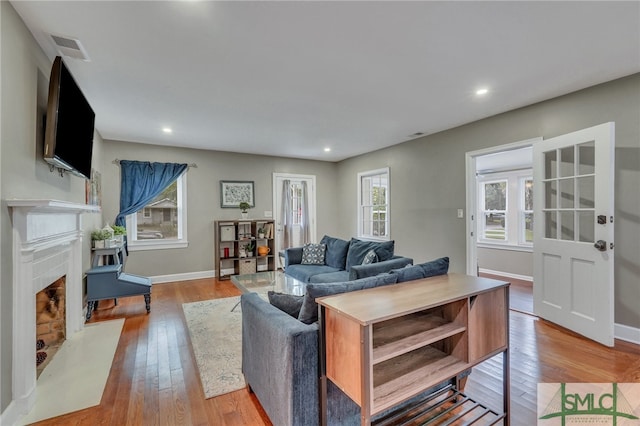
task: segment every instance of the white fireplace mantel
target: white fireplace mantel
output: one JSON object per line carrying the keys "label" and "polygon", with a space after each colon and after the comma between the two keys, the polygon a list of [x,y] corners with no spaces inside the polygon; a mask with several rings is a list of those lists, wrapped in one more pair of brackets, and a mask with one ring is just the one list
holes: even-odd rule
{"label": "white fireplace mantel", "polygon": [[29,412],[35,401],[36,376],[35,349],[35,294],[62,276],[66,276],[66,338],[83,329],[84,322],[83,310],[82,261],[82,213],[100,213],[100,207],[63,201],[43,199],[9,199],[5,201],[11,213],[13,232],[13,299],[12,330],[13,336],[12,373],[12,399],[10,406],[14,414],[23,415]]}

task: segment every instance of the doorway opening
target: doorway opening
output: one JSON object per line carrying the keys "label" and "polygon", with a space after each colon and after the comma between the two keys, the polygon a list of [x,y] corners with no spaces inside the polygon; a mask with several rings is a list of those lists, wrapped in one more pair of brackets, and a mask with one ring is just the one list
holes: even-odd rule
{"label": "doorway opening", "polygon": [[274,219],[276,225],[275,244],[279,268],[284,268],[284,256],[280,255],[286,248],[299,246],[316,241],[316,175],[304,175],[284,173],[273,173]]}
{"label": "doorway opening", "polygon": [[511,282],[510,309],[533,315],[533,227],[534,223],[532,202],[533,186],[533,169],[532,144],[542,138],[537,138],[467,153],[467,178],[466,182],[467,194],[467,274],[504,280]]}

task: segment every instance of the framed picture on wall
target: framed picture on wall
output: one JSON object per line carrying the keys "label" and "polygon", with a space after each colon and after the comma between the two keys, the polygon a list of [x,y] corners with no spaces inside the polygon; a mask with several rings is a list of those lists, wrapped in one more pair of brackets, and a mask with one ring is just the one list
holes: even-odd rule
{"label": "framed picture on wall", "polygon": [[255,207],[254,192],[254,181],[220,181],[220,186],[221,208],[237,208],[241,202],[247,202],[252,208]]}

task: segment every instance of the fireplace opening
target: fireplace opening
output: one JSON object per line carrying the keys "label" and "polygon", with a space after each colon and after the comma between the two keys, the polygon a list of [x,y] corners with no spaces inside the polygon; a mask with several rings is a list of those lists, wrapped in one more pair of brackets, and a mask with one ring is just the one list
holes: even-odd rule
{"label": "fireplace opening", "polygon": [[35,295],[36,299],[36,334],[35,349],[36,377],[39,377],[43,370],[53,357],[66,338],[65,333],[66,328],[65,297],[66,275],[55,281]]}

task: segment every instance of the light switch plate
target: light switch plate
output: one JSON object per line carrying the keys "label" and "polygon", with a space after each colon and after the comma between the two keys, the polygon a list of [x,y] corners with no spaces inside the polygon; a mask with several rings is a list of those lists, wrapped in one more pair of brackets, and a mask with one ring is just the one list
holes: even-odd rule
{"label": "light switch plate", "polygon": [[457,218],[463,218],[464,216],[464,214],[463,209],[457,209]]}
{"label": "light switch plate", "polygon": [[267,218],[272,218],[273,216],[272,211],[264,211],[264,217]]}

